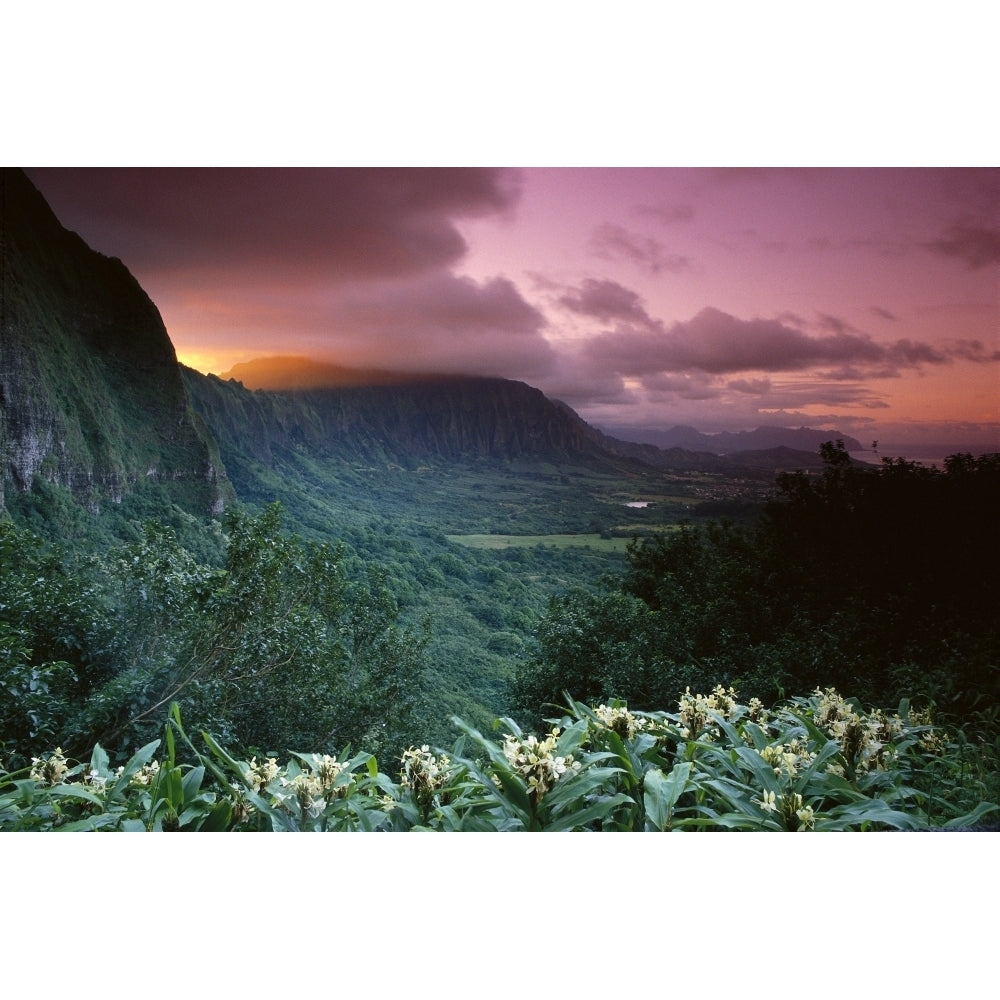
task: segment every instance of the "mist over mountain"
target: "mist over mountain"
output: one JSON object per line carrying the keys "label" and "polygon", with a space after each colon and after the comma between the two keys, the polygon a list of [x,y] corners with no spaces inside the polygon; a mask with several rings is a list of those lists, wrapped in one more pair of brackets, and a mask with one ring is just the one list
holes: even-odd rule
{"label": "mist over mountain", "polygon": [[235,380],[251,390],[261,389],[275,391],[338,388],[350,386],[394,385],[431,379],[435,376],[424,376],[374,369],[353,368],[300,356],[272,356],[239,363],[217,377],[224,381]]}
{"label": "mist over mountain", "polygon": [[107,502],[116,503],[142,483],[156,482],[192,509],[206,513],[220,510],[230,492],[212,436],[190,408],[174,350],[157,309],[120,260],[92,251],[79,236],[63,228],[40,195],[21,170],[5,168],[0,173],[0,393],[0,507],[6,490],[29,491],[35,478],[67,488],[80,503],[95,510]]}

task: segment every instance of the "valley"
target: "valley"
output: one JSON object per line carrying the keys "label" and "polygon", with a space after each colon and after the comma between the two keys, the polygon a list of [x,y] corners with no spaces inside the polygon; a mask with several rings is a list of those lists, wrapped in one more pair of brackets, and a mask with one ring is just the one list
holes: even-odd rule
{"label": "valley", "polygon": [[509,686],[519,666],[533,655],[535,626],[552,598],[622,572],[630,540],[672,531],[679,523],[707,515],[751,519],[782,468],[811,466],[816,455],[782,448],[731,461],[716,454],[616,440],[584,422],[571,408],[520,382],[494,378],[424,375],[409,379],[338,370],[332,386],[326,370],[296,370],[301,388],[255,389],[181,366],[155,306],[119,260],[105,257],[65,230],[22,172],[4,169],[4,327],[0,353],[2,510],[13,524],[86,559],[138,543],[148,523],[159,525],[205,568],[222,564],[227,546],[226,512],[242,508],[255,517],[280,504],[282,532],[310,544],[340,547],[346,584],[364,596],[371,580],[400,625],[424,636],[412,737],[448,742],[452,713],[484,727],[511,711]]}
{"label": "valley", "polygon": [[[285,512],[286,528],[316,542],[344,543],[354,576],[368,566],[378,566],[399,607],[402,622],[427,628],[426,673],[422,687],[422,737],[445,744],[453,737],[448,720],[454,713],[487,730],[495,719],[512,713],[509,688],[517,669],[534,652],[534,630],[550,599],[576,587],[595,588],[604,576],[624,571],[626,549],[633,539],[673,530],[681,523],[699,519],[701,504],[736,500],[751,505],[762,501],[774,485],[764,477],[749,479],[713,473],[674,473],[635,467],[615,472],[566,462],[532,461],[410,459],[408,469],[395,460],[377,466],[314,451],[275,450],[271,464],[247,461],[245,455],[228,451],[222,432],[222,457],[238,495],[253,510],[278,501]],[[650,507],[629,508],[626,497],[649,497]]]}

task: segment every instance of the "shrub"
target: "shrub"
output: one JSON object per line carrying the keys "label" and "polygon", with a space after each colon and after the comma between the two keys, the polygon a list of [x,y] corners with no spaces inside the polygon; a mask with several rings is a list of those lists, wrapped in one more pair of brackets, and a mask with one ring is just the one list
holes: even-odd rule
{"label": "shrub", "polygon": [[633,712],[621,701],[588,706],[568,698],[565,711],[541,738],[523,732],[511,719],[501,720],[502,740],[490,739],[457,718],[453,720],[461,735],[451,751],[411,746],[399,760],[398,780],[379,769],[374,755],[345,748],[340,754],[295,753],[282,765],[273,757],[240,761],[205,731],[200,751],[185,732],[177,705],[172,706],[162,742],[150,742],[115,770],[99,745],[86,763],[67,758],[59,748],[11,771],[0,760],[0,830],[374,831],[378,830],[499,831],[848,831],[962,829],[982,827],[1000,806],[979,796],[996,782],[996,756],[988,748],[972,749],[903,701],[896,712],[868,709],[828,687],[767,710],[758,700],[741,703],[735,690],[717,685],[708,695],[684,692],[674,712]]}

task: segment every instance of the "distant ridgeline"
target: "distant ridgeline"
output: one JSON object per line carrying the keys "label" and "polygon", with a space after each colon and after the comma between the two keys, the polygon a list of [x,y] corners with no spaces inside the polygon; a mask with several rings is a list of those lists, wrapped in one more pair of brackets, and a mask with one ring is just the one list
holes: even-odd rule
{"label": "distant ridgeline", "polygon": [[386,384],[293,390],[247,390],[240,382],[202,375],[185,367],[182,374],[194,407],[217,437],[224,462],[235,484],[245,480],[241,470],[249,463],[276,469],[296,463],[296,455],[386,469],[390,464],[410,469],[427,464],[532,461],[621,473],[652,467],[721,471],[732,467],[717,456],[681,451],[664,452],[657,448],[613,440],[586,423],[569,407],[549,399],[539,390],[520,382],[496,378],[452,376]]}
{"label": "distant ridgeline", "polygon": [[665,430],[623,426],[614,429],[616,433],[626,435],[628,439],[653,445],[662,449],[680,448],[697,451],[704,451],[736,457],[739,453],[772,451],[781,448],[818,454],[820,447],[829,440],[842,440],[848,452],[863,451],[863,446],[857,439],[836,431],[825,431],[802,427],[794,428],[761,426],[752,431],[728,432],[705,434],[691,427],[678,425]]}
{"label": "distant ridgeline", "polygon": [[217,514],[244,489],[259,500],[260,470],[305,475],[311,462],[333,461],[384,469],[456,462],[510,463],[522,460],[636,475],[649,468],[769,476],[777,470],[820,465],[816,453],[779,448],[722,457],[709,451],[616,440],[587,424],[569,407],[520,382],[496,378],[429,376],[378,378],[342,371],[338,387],[249,391],[241,382],[202,375],[179,364],[158,310],[120,260],[92,251],[79,236],[64,229],[22,170],[4,168],[0,174],[2,289],[0,324],[0,511],[18,496],[53,486],[67,489],[77,503],[95,512],[140,490],[153,488],[182,510],[195,515]]}
{"label": "distant ridgeline", "polygon": [[95,511],[108,502],[117,503],[143,483],[156,483],[179,505],[193,513],[218,512],[231,494],[213,438],[190,408],[174,350],[157,309],[120,260],[93,252],[77,234],[64,230],[44,200],[22,171],[3,167],[0,178],[0,510],[9,491],[29,492],[37,480],[69,489],[78,502]]}

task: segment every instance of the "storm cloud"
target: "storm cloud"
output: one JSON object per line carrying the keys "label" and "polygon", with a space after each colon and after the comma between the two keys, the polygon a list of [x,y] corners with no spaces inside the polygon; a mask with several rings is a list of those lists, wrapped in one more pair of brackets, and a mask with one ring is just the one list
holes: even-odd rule
{"label": "storm cloud", "polygon": [[339,283],[416,275],[453,265],[468,249],[454,220],[510,211],[518,198],[518,173],[491,169],[294,169],[136,168],[99,170],[41,169],[27,171],[67,227],[85,229],[93,247],[123,259],[127,266],[146,272],[177,271],[217,280],[219,273],[267,275],[271,280]]}
{"label": "storm cloud", "polygon": [[821,325],[832,332],[814,336],[778,320],[738,318],[716,308],[706,307],[690,320],[669,325],[648,318],[640,323],[619,323],[616,328],[591,337],[586,348],[593,361],[639,377],[655,372],[696,370],[714,374],[725,374],[756,371],[778,372],[801,371],[820,365],[907,366],[944,363],[948,358],[928,345],[901,340],[887,346],[876,342],[867,334],[850,330],[831,317],[824,317]]}
{"label": "storm cloud", "polygon": [[499,375],[535,380],[551,373],[556,363],[556,353],[544,337],[545,317],[526,301],[510,281],[502,277],[480,284],[468,278],[442,274],[429,279],[380,287],[376,295],[363,290],[333,300],[325,317],[322,352],[338,358],[357,358],[367,364],[388,365],[397,369]]}

